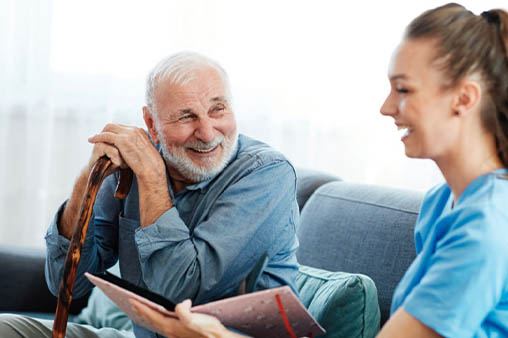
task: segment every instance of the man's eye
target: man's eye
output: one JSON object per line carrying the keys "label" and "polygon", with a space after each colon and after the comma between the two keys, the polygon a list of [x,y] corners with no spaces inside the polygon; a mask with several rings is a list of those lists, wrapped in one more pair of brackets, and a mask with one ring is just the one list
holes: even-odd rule
{"label": "man's eye", "polygon": [[220,106],[216,106],[214,109],[214,111],[219,112],[221,112],[225,110],[225,107],[222,105],[218,105]]}
{"label": "man's eye", "polygon": [[398,87],[397,89],[396,87],[396,91],[401,94],[406,94],[410,91],[407,89],[402,87]]}
{"label": "man's eye", "polygon": [[227,108],[223,105],[217,105],[212,108],[209,114],[214,117],[218,118],[223,116],[223,114],[226,109]]}
{"label": "man's eye", "polygon": [[185,116],[181,116],[179,119],[179,121],[184,121],[189,120],[193,118],[193,115],[183,115]]}

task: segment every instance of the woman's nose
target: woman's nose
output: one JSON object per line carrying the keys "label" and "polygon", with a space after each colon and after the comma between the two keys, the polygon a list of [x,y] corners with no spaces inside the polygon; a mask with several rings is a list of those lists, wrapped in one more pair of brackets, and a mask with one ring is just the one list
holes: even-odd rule
{"label": "woman's nose", "polygon": [[395,114],[396,114],[397,108],[397,106],[394,101],[391,94],[389,94],[386,98],[380,109],[380,113],[385,116],[391,116]]}

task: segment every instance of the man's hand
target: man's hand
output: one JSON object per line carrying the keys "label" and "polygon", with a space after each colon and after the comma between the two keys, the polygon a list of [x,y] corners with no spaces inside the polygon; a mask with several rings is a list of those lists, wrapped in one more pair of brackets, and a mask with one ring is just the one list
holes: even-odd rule
{"label": "man's hand", "polygon": [[88,141],[95,144],[94,151],[89,164],[90,168],[96,160],[104,155],[108,156],[112,161],[116,168],[121,167],[123,168],[128,167],[132,169],[136,175],[138,180],[147,183],[152,183],[166,181],[165,165],[160,155],[150,141],[147,135],[143,129],[135,127],[119,124],[107,124],[102,132],[89,138]]}
{"label": "man's hand", "polygon": [[59,224],[59,233],[63,236],[70,239],[79,218],[79,213],[89,175],[96,161],[104,155],[111,159],[113,164],[108,171],[107,176],[121,168],[129,167],[136,175],[138,183],[140,216],[141,226],[145,227],[155,222],[162,214],[173,206],[168,189],[166,175],[166,169],[162,158],[150,141],[144,130],[140,128],[119,124],[107,124],[102,132],[89,138],[88,141],[94,144],[94,148],[88,164],[82,171],[74,187],[72,195],[65,209]]}
{"label": "man's hand", "polygon": [[112,156],[111,159],[116,168],[128,166],[136,175],[139,189],[139,201],[141,226],[145,227],[155,222],[162,214],[173,206],[169,193],[166,176],[166,168],[162,158],[150,141],[144,130],[140,128],[119,124],[107,124],[101,133],[89,138],[89,142],[95,143],[93,158],[97,156],[97,158],[103,155]]}

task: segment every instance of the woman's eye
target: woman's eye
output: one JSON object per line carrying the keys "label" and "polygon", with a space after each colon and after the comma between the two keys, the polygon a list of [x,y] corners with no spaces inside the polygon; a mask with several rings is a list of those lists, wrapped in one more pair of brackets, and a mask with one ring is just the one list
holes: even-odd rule
{"label": "woman's eye", "polygon": [[396,87],[396,91],[401,94],[406,94],[410,91],[407,89],[402,87],[398,87],[397,89]]}

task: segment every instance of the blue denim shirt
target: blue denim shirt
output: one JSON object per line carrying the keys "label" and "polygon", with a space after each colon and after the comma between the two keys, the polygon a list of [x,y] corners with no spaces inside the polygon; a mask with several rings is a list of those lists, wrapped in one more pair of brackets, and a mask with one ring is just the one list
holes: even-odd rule
{"label": "blue denim shirt", "polygon": [[[163,295],[176,303],[188,298],[197,304],[235,295],[241,282],[265,251],[269,254],[269,262],[259,281],[258,288],[262,289],[290,285],[295,291],[294,280],[298,268],[295,254],[298,244],[296,229],[299,219],[299,212],[296,200],[296,175],[293,167],[284,156],[265,144],[240,134],[236,151],[225,170],[213,178],[188,187],[174,195],[168,180],[168,185],[174,206],[152,224],[144,228],[140,228],[138,192],[137,182],[134,178],[129,195],[124,201],[113,197],[118,179],[118,172],[105,179],[99,191],[83,248],[73,294],[76,299],[90,290],[92,286],[83,275],[86,271],[101,272],[110,267],[119,259],[121,275],[124,279]],[[46,237],[47,248],[46,279],[52,293],[57,294],[63,272],[63,266],[69,241],[58,234],[57,222],[63,209],[62,205],[49,228]],[[155,337],[154,333],[135,325],[136,337]]]}

